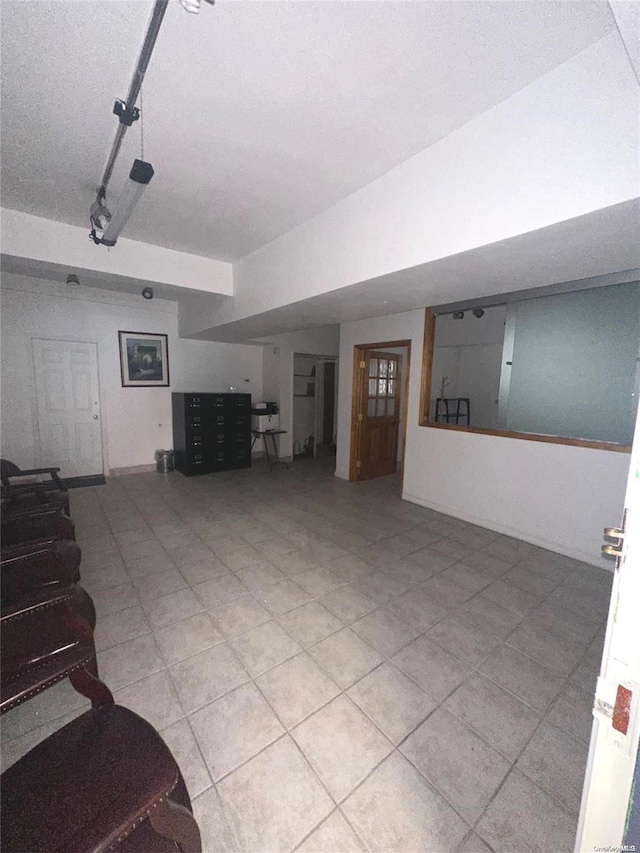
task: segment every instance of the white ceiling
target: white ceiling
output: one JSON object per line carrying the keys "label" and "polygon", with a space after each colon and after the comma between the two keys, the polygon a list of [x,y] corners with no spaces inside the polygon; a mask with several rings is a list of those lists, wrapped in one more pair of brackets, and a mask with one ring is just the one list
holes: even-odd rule
{"label": "white ceiling", "polygon": [[[126,229],[126,237],[230,261],[243,256],[317,214],[504,99],[610,32],[615,27],[608,3],[585,0],[487,0],[410,2],[343,0],[280,2],[219,0],[213,8],[205,4],[199,16],[190,15],[172,0],[148,71],[143,94],[145,156],[154,166],[156,175]],[[111,111],[115,97],[125,97],[152,6],[150,0],[2,0],[2,189],[4,206],[76,225],[85,225],[117,123]],[[117,195],[134,157],[140,155],[140,122],[129,131],[111,189]]]}

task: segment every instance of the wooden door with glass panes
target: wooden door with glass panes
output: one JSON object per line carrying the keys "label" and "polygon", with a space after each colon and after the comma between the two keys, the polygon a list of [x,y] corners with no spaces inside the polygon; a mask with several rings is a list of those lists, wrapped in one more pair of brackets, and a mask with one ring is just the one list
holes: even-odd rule
{"label": "wooden door with glass panes", "polygon": [[362,407],[360,425],[361,431],[359,464],[357,468],[357,479],[366,479],[395,473],[397,467],[398,437],[400,417],[400,372],[401,356],[380,351],[367,350],[364,361],[362,393],[360,398]]}

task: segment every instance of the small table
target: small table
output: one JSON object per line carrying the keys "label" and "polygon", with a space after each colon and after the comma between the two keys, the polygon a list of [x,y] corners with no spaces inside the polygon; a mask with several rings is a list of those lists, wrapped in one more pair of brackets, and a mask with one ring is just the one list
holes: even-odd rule
{"label": "small table", "polygon": [[[251,447],[252,449],[259,438],[263,438],[265,452],[271,471],[276,465],[281,464],[288,468],[287,464],[280,460],[278,450],[277,442],[275,437],[279,435],[288,433],[284,430],[252,430],[252,434],[253,438]],[[268,438],[271,437],[273,454],[275,457],[275,461],[272,461],[272,457],[269,451]]]}

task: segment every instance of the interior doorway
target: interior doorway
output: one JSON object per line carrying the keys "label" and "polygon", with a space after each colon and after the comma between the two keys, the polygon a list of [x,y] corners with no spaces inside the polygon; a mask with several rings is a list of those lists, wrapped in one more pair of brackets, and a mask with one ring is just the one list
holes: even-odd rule
{"label": "interior doorway", "polygon": [[363,480],[392,474],[404,466],[411,342],[407,340],[357,345],[354,349],[354,361],[350,461],[350,481]]}
{"label": "interior doorway", "polygon": [[337,358],[319,355],[295,353],[293,364],[293,396],[292,429],[293,453],[294,459],[299,458],[336,455],[337,407]]}

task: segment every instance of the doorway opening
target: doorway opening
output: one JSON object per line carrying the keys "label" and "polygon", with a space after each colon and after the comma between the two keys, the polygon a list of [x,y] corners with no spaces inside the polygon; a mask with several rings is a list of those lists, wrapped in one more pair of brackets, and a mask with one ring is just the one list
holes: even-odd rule
{"label": "doorway opening", "polygon": [[293,396],[292,429],[293,453],[294,460],[303,458],[336,455],[337,407],[337,358],[319,355],[295,353],[293,361]]}
{"label": "doorway opening", "polygon": [[410,340],[401,340],[358,345],[354,347],[354,360],[349,480],[355,481],[393,474],[404,468],[411,345]]}

